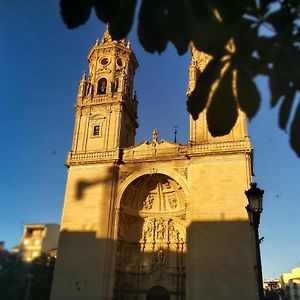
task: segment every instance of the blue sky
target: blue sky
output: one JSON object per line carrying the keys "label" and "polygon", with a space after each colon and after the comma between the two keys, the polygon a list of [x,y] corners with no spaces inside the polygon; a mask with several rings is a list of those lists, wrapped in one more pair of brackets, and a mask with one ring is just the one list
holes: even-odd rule
{"label": "blue sky", "polygon": [[[0,149],[1,157],[0,182],[1,195],[0,222],[0,240],[5,240],[7,249],[17,244],[22,232],[22,223],[53,222],[60,222],[67,171],[63,164],[71,145],[74,117],[73,106],[75,102],[78,82],[83,71],[87,69],[86,55],[97,38],[102,36],[104,26],[93,17],[83,26],[71,31],[67,29],[60,18],[58,1],[45,1],[31,0],[25,1],[11,0],[0,3],[0,66],[1,116],[0,123],[1,145]],[[277,127],[277,109],[270,110],[268,85],[265,79],[259,77],[258,81],[263,98],[262,107],[259,113],[250,123],[248,127],[252,143],[255,149],[254,158],[254,180],[265,190],[264,205],[260,232],[265,238],[261,245],[263,268],[265,277],[277,276],[300,264],[300,220],[299,216],[300,206],[300,159],[293,153],[288,144],[288,136]],[[139,103],[139,126],[136,142],[146,139],[150,139],[153,128],[158,127],[160,138],[173,139],[173,126],[178,125],[178,141],[184,143],[188,140],[188,115],[185,108],[186,92],[190,54],[179,57],[171,44],[162,56],[146,53],[137,42],[135,31],[129,36],[140,65],[135,78],[135,87],[137,91]]]}

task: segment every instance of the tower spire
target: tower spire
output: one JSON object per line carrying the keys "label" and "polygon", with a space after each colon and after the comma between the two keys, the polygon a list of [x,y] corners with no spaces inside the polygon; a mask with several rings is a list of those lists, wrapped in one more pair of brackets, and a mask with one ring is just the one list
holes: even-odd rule
{"label": "tower spire", "polygon": [[[109,43],[113,42],[113,40],[111,34],[109,32],[109,26],[110,25],[106,24],[106,27],[101,40],[101,43]],[[119,43],[123,43],[125,45],[129,48],[130,48],[130,42],[128,41],[124,38],[125,39],[118,40]]]}
{"label": "tower spire", "polygon": [[107,24],[101,40],[102,43],[112,42],[112,38],[109,32],[108,25],[109,24]]}

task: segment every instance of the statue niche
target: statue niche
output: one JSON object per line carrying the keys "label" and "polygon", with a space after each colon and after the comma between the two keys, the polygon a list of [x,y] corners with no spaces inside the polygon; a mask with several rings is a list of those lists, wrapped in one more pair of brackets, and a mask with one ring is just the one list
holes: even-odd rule
{"label": "statue niche", "polygon": [[116,274],[114,294],[114,299],[160,299],[155,297],[162,294],[155,292],[164,290],[164,299],[168,299],[171,294],[176,295],[176,299],[185,299],[185,273],[186,265],[185,261],[186,245],[185,202],[185,198],[181,186],[174,180],[164,174],[156,174],[152,175],[145,175],[132,182],[123,193],[120,206],[116,264]]}

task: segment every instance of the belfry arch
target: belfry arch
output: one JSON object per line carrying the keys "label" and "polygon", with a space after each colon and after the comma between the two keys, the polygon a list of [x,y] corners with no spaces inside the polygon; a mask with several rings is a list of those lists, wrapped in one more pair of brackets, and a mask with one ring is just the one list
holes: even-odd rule
{"label": "belfry arch", "polygon": [[114,295],[114,299],[152,299],[156,299],[152,292],[154,287],[160,286],[165,292],[166,299],[185,299],[186,257],[186,199],[182,188],[175,180],[164,174],[153,174],[140,176],[128,185],[121,197],[118,228]]}

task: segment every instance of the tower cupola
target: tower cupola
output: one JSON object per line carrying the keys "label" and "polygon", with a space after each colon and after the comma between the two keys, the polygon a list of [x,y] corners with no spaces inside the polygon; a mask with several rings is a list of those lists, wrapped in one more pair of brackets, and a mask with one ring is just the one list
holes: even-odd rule
{"label": "tower cupola", "polygon": [[113,41],[107,28],[101,40],[97,39],[95,43],[92,47],[87,56],[89,67],[88,78],[86,79],[85,92],[82,96],[81,92],[78,95],[79,101],[85,98],[113,97],[117,95],[122,97],[123,100],[128,100],[133,98],[133,83],[135,71],[138,66],[136,58],[130,46],[130,43],[124,39],[119,41]]}

